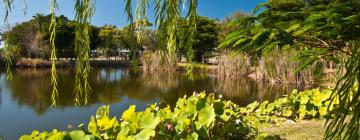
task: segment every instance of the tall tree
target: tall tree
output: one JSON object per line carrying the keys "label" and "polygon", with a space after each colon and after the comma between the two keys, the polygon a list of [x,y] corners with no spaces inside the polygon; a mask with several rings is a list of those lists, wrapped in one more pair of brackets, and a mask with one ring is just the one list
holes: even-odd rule
{"label": "tall tree", "polygon": [[[216,20],[211,19],[207,17],[199,16],[198,15],[196,22],[196,27],[197,27],[195,36],[194,37],[194,41],[193,45],[194,55],[193,59],[197,62],[202,62],[206,60],[207,56],[211,54],[218,45],[218,32],[219,28]],[[177,36],[182,37],[186,37],[188,25],[189,25],[187,21],[183,19],[182,18],[179,22],[179,26],[178,31],[179,35]],[[182,42],[181,38],[179,42],[181,46],[182,44],[182,49],[186,54],[186,43]]]}
{"label": "tall tree", "polygon": [[[313,1],[291,0],[271,0],[273,1],[261,4],[255,9],[255,12],[265,5],[266,9],[256,16],[243,18],[235,21],[235,23],[240,25],[242,28],[230,34],[220,46],[225,47],[229,46],[244,51],[264,51],[289,45],[301,51],[300,59],[305,63],[300,69],[323,59],[331,60],[335,62],[342,61],[335,54],[345,55],[347,59],[342,63],[342,67],[345,68],[346,73],[338,82],[332,100],[339,98],[340,103],[334,120],[330,120],[328,124],[327,137],[331,138],[348,139],[360,139],[360,104],[359,100],[360,95],[360,91],[353,93],[351,92],[354,84],[359,83],[360,77],[360,33],[360,3],[356,0],[319,0]],[[351,116],[349,120],[346,119],[349,114]]]}

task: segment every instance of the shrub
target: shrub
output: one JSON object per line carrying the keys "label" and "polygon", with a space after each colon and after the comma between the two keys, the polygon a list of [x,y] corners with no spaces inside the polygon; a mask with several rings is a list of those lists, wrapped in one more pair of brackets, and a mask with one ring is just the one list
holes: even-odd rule
{"label": "shrub", "polygon": [[20,140],[34,139],[120,139],[166,139],[168,138],[181,139],[247,139],[254,138],[257,133],[256,129],[246,124],[239,112],[235,111],[238,107],[237,105],[229,101],[225,101],[215,98],[213,94],[206,96],[205,93],[201,93],[188,97],[184,96],[178,100],[174,109],[172,109],[168,106],[160,109],[158,104],[149,105],[144,111],[136,112],[136,106],[134,105],[130,106],[128,110],[124,111],[119,121],[116,117],[109,117],[109,106],[103,106],[98,109],[95,116],[92,116],[86,130],[76,130],[69,132],[64,132],[55,130],[51,132],[47,132],[39,133],[38,131],[34,131],[31,135],[25,135],[20,138]]}
{"label": "shrub", "polygon": [[[307,90],[299,92],[298,90],[293,90],[291,94],[286,97],[280,98],[271,103],[267,101],[260,103],[256,101],[252,103],[245,107],[239,108],[238,111],[241,112],[245,120],[251,122],[251,124],[256,125],[263,123],[279,123],[289,120],[287,119],[297,120],[319,118],[326,118],[333,117],[333,115],[336,110],[336,108],[339,103],[339,99],[338,95],[334,94],[332,90],[328,89],[321,90],[317,88],[316,89]],[[351,92],[356,93],[358,89],[358,84],[355,84]]]}

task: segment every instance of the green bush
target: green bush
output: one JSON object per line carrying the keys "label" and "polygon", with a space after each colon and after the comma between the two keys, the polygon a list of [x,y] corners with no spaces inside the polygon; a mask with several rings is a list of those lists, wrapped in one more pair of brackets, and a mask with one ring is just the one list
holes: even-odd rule
{"label": "green bush", "polygon": [[[319,88],[315,89],[307,90],[300,92],[296,89],[290,94],[286,97],[280,98],[270,103],[267,101],[260,103],[256,101],[252,103],[245,107],[238,108],[237,111],[241,113],[244,117],[244,120],[250,122],[251,125],[258,125],[264,123],[281,123],[288,120],[299,120],[306,119],[323,118],[327,118],[332,117],[336,108],[339,103],[339,97],[337,94],[333,94],[332,95],[333,91],[329,89],[325,89],[321,90]],[[358,89],[358,84],[356,84],[350,92],[355,93]],[[352,98],[351,96],[348,98]]]}
{"label": "green bush", "polygon": [[82,139],[115,139],[119,140],[138,139],[166,139],[170,138],[177,139],[253,139],[257,133],[257,129],[248,125],[244,122],[241,114],[236,111],[239,107],[235,104],[229,101],[224,101],[220,99],[216,99],[213,94],[207,95],[203,93],[198,94],[194,93],[194,95],[188,98],[184,97],[179,99],[178,100],[174,109],[172,109],[168,106],[160,109],[157,104],[149,105],[143,112],[136,112],[136,106],[134,105],[130,106],[128,110],[124,111],[119,121],[116,117],[111,118],[109,115],[109,106],[103,106],[98,109],[95,116],[92,116],[86,130],[76,130],[69,132],[63,132],[55,130],[52,132],[47,132],[39,133],[38,131],[34,131],[31,135],[25,135],[20,138],[20,140],[34,139],[71,139],[75,140]]}
{"label": "green bush", "polygon": [[[225,101],[217,98],[212,94],[206,95],[204,92],[199,94],[195,93],[188,98],[186,96],[178,99],[176,105],[173,109],[168,106],[161,108],[156,103],[148,106],[144,111],[136,112],[136,106],[132,104],[122,115],[120,120],[115,117],[110,118],[110,106],[103,106],[98,109],[95,116],[91,117],[86,129],[78,130],[74,130],[70,132],[64,132],[56,130],[41,133],[35,131],[30,135],[24,135],[19,140],[29,140],[33,139],[40,140],[46,139],[53,140],[71,139],[69,140],[105,139],[127,140],[148,139],[211,139],[277,139],[269,134],[259,132],[255,126],[268,123],[283,123],[289,120],[296,120],[332,117],[334,111],[339,103],[339,97],[333,95],[333,91],[329,89],[321,90],[317,88],[300,92],[294,89],[289,96],[278,99],[270,103],[267,101],[260,103],[256,101],[245,107],[240,107],[230,101]],[[359,86],[355,84],[351,92],[356,92]]]}

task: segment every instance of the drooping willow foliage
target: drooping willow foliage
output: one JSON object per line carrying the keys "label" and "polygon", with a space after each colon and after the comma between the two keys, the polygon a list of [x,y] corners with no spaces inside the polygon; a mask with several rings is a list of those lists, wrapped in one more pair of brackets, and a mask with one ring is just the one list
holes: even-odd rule
{"label": "drooping willow foliage", "polygon": [[[91,90],[88,79],[90,70],[91,70],[90,63],[90,34],[91,26],[90,28],[91,18],[94,12],[94,4],[92,0],[76,0],[75,9],[76,13],[75,17],[75,21],[77,21],[77,25],[75,31],[75,43],[76,65],[75,92],[75,104],[79,104],[77,105],[83,104],[87,105],[89,95]],[[81,100],[83,100],[83,103],[81,103]]]}
{"label": "drooping willow foliage", "polygon": [[[172,65],[175,65],[175,54],[179,46],[178,42],[179,38],[177,35],[177,28],[178,22],[185,12],[189,27],[185,39],[188,52],[187,56],[189,61],[192,61],[193,50],[192,50],[194,39],[193,39],[196,33],[196,26],[197,6],[198,0],[154,0],[150,1],[146,0],[137,0],[136,13],[136,21],[133,21],[132,12],[132,0],[126,0],[126,12],[129,18],[128,19],[130,23],[130,27],[134,28],[137,33],[136,38],[137,36],[138,42],[142,37],[142,32],[146,30],[148,18],[147,13],[151,1],[152,2],[155,14],[155,25],[157,28],[159,36],[164,36],[163,43],[159,43],[166,45],[165,53],[161,53],[166,55],[167,59],[170,60]],[[133,23],[137,24],[134,27]],[[188,7],[188,10],[185,9]]]}
{"label": "drooping willow foliage", "polygon": [[[189,27],[185,40],[188,53],[188,60],[192,61],[193,50],[192,50],[194,38],[196,32],[197,0],[154,0],[150,1],[146,0],[136,0],[137,4],[134,17],[132,8],[133,0],[125,0],[125,10],[130,24],[128,29],[131,43],[131,57],[133,64],[137,65],[137,57],[138,49],[135,45],[136,41],[141,41],[144,32],[148,26],[148,9],[152,7],[155,14],[155,24],[158,30],[158,36],[164,36],[163,44],[167,47],[166,48],[163,53],[171,62],[175,66],[175,54],[177,50],[179,38],[176,33],[177,29],[177,23],[184,13],[188,21]],[[86,105],[91,89],[88,81],[89,73],[91,69],[90,64],[90,43],[91,19],[95,9],[93,0],[75,0],[75,20],[77,24],[75,31],[74,51],[76,55],[76,68],[74,96],[74,101],[76,105]],[[51,78],[52,94],[51,99],[54,105],[56,105],[58,98],[58,83],[56,71],[56,48],[55,44],[56,36],[56,21],[55,12],[57,9],[57,0],[50,0],[50,12],[52,16],[49,30],[50,32],[50,38],[49,38],[51,53]],[[5,44],[5,50],[7,73],[8,78],[11,78],[11,52],[10,54],[11,46]],[[5,14],[4,23],[7,23],[8,16],[14,0],[3,0]],[[24,0],[24,15],[26,12],[26,0]],[[151,2],[155,6],[149,6]]]}
{"label": "drooping willow foliage", "polygon": [[49,31],[50,29],[50,41],[51,59],[51,78],[52,92],[51,97],[52,105],[56,105],[58,97],[58,88],[57,90],[58,84],[57,80],[56,65],[56,50],[55,46],[56,32],[56,25],[55,10],[57,7],[57,1],[55,0],[51,0],[50,8],[51,16],[51,21]]}
{"label": "drooping willow foliage", "polygon": [[[5,43],[4,46],[5,55],[4,57],[6,65],[6,78],[7,80],[11,80],[12,79],[12,75],[11,68],[10,70],[12,64],[11,55],[12,46],[6,41],[7,39],[6,34],[4,34]],[[10,0],[3,0],[4,10],[5,10],[4,25],[6,29],[7,27],[10,31],[10,28],[8,22],[8,17],[9,13],[11,10],[11,5],[12,1]]]}

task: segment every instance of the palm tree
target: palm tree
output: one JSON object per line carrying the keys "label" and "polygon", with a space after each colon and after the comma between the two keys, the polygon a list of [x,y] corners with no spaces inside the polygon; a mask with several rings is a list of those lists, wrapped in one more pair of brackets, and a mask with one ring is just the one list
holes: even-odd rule
{"label": "palm tree", "polygon": [[43,26],[46,19],[46,16],[44,14],[40,13],[36,13],[33,17],[32,15],[33,18],[38,24],[40,32],[43,33],[44,30],[43,29],[44,27]]}

